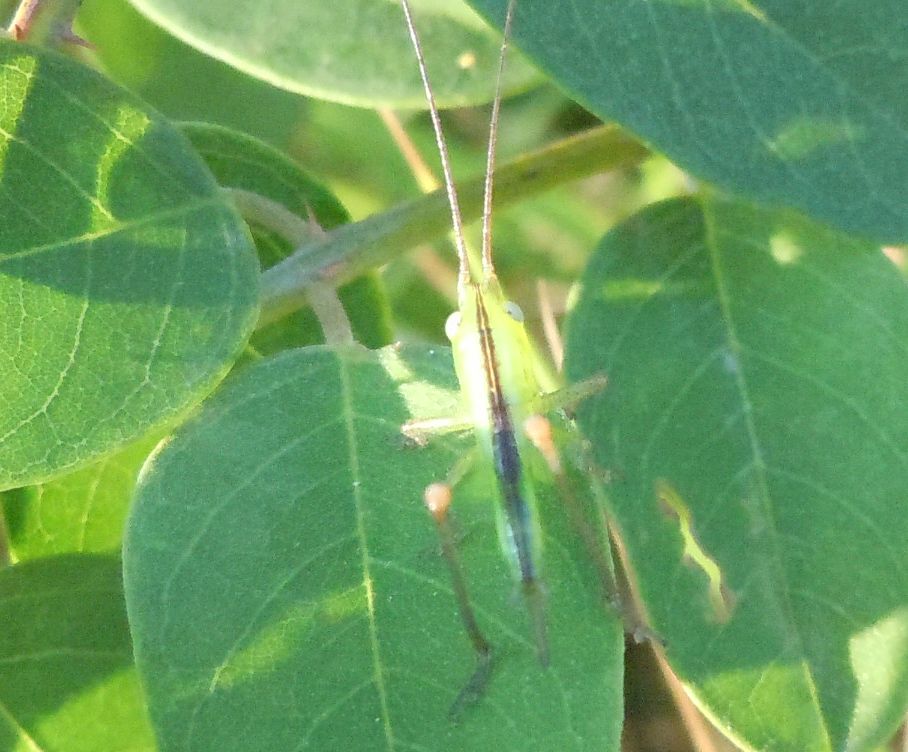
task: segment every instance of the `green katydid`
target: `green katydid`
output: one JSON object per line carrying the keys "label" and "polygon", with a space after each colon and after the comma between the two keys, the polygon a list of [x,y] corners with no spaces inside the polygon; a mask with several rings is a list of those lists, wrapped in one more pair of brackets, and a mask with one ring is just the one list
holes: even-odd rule
{"label": "green katydid", "polygon": [[[559,460],[543,413],[557,406],[573,403],[604,387],[604,377],[544,395],[533,368],[534,356],[519,307],[506,298],[497,277],[492,256],[491,210],[495,152],[500,105],[502,73],[516,0],[508,1],[488,141],[483,211],[481,252],[478,259],[467,247],[450,160],[424,58],[408,0],[401,0],[430,112],[450,206],[458,263],[458,309],[449,317],[445,328],[452,345],[455,368],[468,414],[464,419],[434,419],[410,422],[401,429],[412,438],[423,440],[429,433],[473,429],[476,435],[479,455],[492,465],[497,482],[500,538],[531,618],[538,660],[547,666],[549,659],[540,541],[533,479],[521,460],[534,451],[541,451],[551,470],[560,475]],[[491,669],[491,647],[480,628],[472,608],[447,515],[451,497],[450,484],[433,484],[426,489],[425,499],[438,528],[462,618],[479,660],[477,669],[454,708],[479,695]]]}

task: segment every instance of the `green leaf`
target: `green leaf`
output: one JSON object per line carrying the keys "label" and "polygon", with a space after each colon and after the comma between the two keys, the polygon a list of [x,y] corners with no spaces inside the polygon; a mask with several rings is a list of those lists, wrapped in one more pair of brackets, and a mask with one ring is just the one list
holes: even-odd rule
{"label": "green leaf", "polygon": [[6,397],[0,404],[0,489],[38,482],[124,445],[200,400],[228,370],[256,319],[258,271],[247,231],[185,139],[144,105],[95,73],[64,58],[9,42],[0,45],[0,179],[7,188],[0,195],[0,248],[0,377]]}
{"label": "green leaf", "polygon": [[[285,0],[252,3],[223,0],[189,4],[175,0],[132,0],[132,4],[150,19],[185,42],[249,74],[289,91],[359,106],[425,107],[423,92],[400,4],[370,0],[336,0],[330,3],[302,3]],[[442,105],[463,105],[492,99],[500,40],[463,2],[424,2],[413,2],[421,9],[420,32],[433,77],[436,96]],[[514,59],[507,76],[509,87],[524,86],[536,76],[527,64]]]}
{"label": "green leaf", "polygon": [[[876,3],[871,14],[862,0],[822,3],[805,0],[743,0],[655,2],[576,0],[554,12],[550,0],[519,0],[513,28],[516,44],[580,103],[604,119],[617,121],[698,177],[759,201],[796,207],[838,227],[890,242],[908,241],[908,212],[904,211],[905,177],[908,172],[908,114],[902,93],[906,86],[906,67],[898,63],[908,45],[905,27],[897,22],[905,8],[898,0]],[[505,0],[471,0],[492,19],[501,19]]]}
{"label": "green leaf", "polygon": [[98,752],[102,750],[122,750],[126,752],[151,752],[156,749],[139,684],[132,663],[131,646],[123,600],[120,563],[118,557],[76,554],[44,559],[0,570],[0,749],[51,752]]}
{"label": "green leaf", "polygon": [[[653,629],[663,638],[673,667],[726,732],[759,750],[868,750],[891,734],[908,705],[908,527],[903,500],[908,481],[908,355],[903,334],[908,330],[908,303],[903,276],[877,249],[793,216],[720,199],[671,201],[651,207],[605,237],[583,278],[580,299],[569,326],[567,371],[571,380],[608,372],[609,389],[579,406],[578,419],[594,446],[598,463],[612,474],[611,502]],[[706,569],[684,553],[679,521],[660,508],[660,500],[692,514],[691,535],[721,569],[732,615],[726,623],[710,599]]]}
{"label": "green leaf", "polygon": [[282,147],[297,135],[302,120],[307,117],[308,106],[305,99],[247,75],[184,44],[145,18],[125,0],[84,0],[77,18],[77,32],[91,43],[95,54],[109,76],[171,119],[215,122],[249,133]]}
{"label": "green leaf", "polygon": [[122,540],[124,525],[139,469],[161,436],[156,434],[82,469],[45,483],[0,493],[0,504],[6,523],[11,551],[16,560],[21,560],[70,552],[119,552]]}
{"label": "green leaf", "polygon": [[[222,186],[250,191],[277,203],[305,221],[309,219],[325,230],[349,221],[349,214],[327,188],[282,153],[256,139],[226,128],[202,123],[186,123],[181,127]],[[376,348],[390,343],[393,336],[387,303],[377,273],[368,273],[339,288],[339,296],[348,314],[357,340],[368,347]],[[258,353],[265,355],[284,349],[323,342],[322,328],[310,308],[293,313],[257,331],[249,342]],[[268,269],[297,249],[269,228],[247,217],[263,269]]]}
{"label": "green leaf", "polygon": [[438,550],[434,526],[420,500],[426,483],[444,478],[465,443],[448,439],[423,449],[403,446],[399,426],[413,415],[427,417],[458,406],[448,350],[307,348],[256,363],[234,376],[170,442],[146,469],[128,525],[125,565],[127,600],[137,657],[162,750],[269,750],[298,748],[360,750],[392,749],[617,750],[621,718],[622,631],[601,602],[592,568],[572,537],[562,504],[548,497],[540,512],[544,528],[552,666],[543,671],[536,658],[527,616],[498,545],[494,508],[485,479],[475,479],[457,496],[455,512],[472,600],[498,656],[488,691],[456,726],[446,716],[474,667],[473,653],[458,617],[447,570]]}

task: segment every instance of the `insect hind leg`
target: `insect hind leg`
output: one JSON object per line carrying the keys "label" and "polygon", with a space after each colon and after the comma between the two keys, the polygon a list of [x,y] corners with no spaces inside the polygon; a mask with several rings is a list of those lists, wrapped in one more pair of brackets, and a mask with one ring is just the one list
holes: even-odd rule
{"label": "insect hind leg", "polygon": [[456,538],[448,514],[452,498],[451,485],[446,483],[433,483],[425,489],[424,501],[435,523],[444,557],[448,567],[459,612],[476,657],[476,668],[453,702],[448,714],[451,721],[457,724],[465,711],[483,697],[492,672],[494,656],[492,646],[479,626],[470,598],[465,576],[456,545]]}

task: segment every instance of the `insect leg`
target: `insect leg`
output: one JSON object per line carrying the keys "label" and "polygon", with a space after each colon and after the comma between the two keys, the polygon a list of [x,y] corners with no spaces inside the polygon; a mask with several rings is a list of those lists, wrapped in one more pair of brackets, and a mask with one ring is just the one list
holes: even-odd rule
{"label": "insect leg", "polygon": [[442,417],[410,420],[401,426],[401,433],[408,439],[419,446],[425,446],[432,437],[473,430],[475,425],[469,416],[456,416],[452,417]]}
{"label": "insect leg", "polygon": [[523,429],[527,437],[540,453],[548,466],[558,486],[559,494],[566,509],[571,525],[582,540],[596,570],[602,590],[603,600],[619,613],[623,613],[622,600],[611,560],[606,553],[608,540],[602,540],[573,490],[554,439],[551,422],[543,416],[536,414],[525,419]]}
{"label": "insect leg", "polygon": [[476,655],[476,668],[466,684],[458,694],[449,711],[449,717],[456,723],[464,711],[482,697],[491,674],[493,659],[492,647],[480,628],[471,603],[464,573],[456,545],[456,537],[452,528],[448,514],[452,499],[451,485],[444,483],[434,483],[425,488],[424,501],[435,523],[444,557],[448,567],[459,612],[466,631]]}
{"label": "insect leg", "polygon": [[555,410],[574,407],[579,403],[603,390],[607,384],[608,380],[605,374],[597,374],[580,382],[568,385],[554,391],[543,394],[534,400],[534,409],[541,415],[549,413]]}

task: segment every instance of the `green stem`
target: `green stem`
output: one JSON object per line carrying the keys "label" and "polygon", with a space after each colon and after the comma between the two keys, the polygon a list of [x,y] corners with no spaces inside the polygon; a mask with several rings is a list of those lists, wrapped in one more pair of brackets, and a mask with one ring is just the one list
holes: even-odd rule
{"label": "green stem", "polygon": [[299,246],[324,233],[319,226],[299,216],[281,204],[256,193],[238,188],[224,187],[224,191],[233,201],[238,211],[248,223],[258,224],[276,233],[293,246]]}
{"label": "green stem", "polygon": [[[324,235],[322,228],[312,220],[305,220],[282,205],[259,194],[236,188],[225,188],[240,213],[247,222],[258,224],[276,233],[294,246],[300,246]],[[338,296],[337,290],[331,282],[317,281],[310,283],[306,291],[307,300],[319,321],[327,343],[331,345],[346,345],[355,341],[349,319]]]}
{"label": "green stem", "polygon": [[[307,302],[306,289],[315,282],[330,282],[340,285],[375,267],[382,265],[411,247],[428,241],[450,230],[450,217],[445,191],[440,190],[359,222],[342,226],[305,245],[292,255],[264,273],[262,279],[261,313],[257,326],[262,327],[300,308]],[[564,140],[500,166],[496,173],[495,206],[504,206],[567,182],[608,170],[637,164],[649,154],[643,146],[613,126],[603,126]],[[462,183],[458,188],[463,217],[466,222],[479,218],[482,207],[483,177]]]}
{"label": "green stem", "polygon": [[85,43],[72,33],[72,24],[82,0],[21,0],[7,30],[14,39],[44,45],[55,46],[61,43]]}

